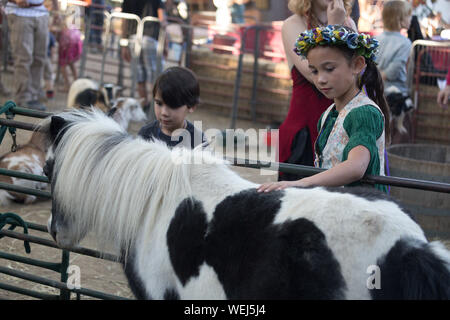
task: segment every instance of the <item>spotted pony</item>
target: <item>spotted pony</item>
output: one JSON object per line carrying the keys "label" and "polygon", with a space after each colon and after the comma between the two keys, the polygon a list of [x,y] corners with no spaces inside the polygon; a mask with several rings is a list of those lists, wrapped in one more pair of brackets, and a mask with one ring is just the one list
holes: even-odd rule
{"label": "spotted pony", "polygon": [[138,299],[450,299],[450,254],[440,242],[428,242],[422,230],[399,206],[384,195],[368,189],[324,188],[292,188],[270,193],[257,193],[257,184],[246,180],[230,169],[228,164],[205,150],[169,149],[165,144],[131,136],[116,122],[96,110],[88,112],[74,110],[53,116],[43,122],[43,131],[52,144],[47,154],[45,172],[51,181],[52,195],[52,214],[48,224],[49,232],[61,248],[73,248],[90,232],[98,239],[100,248],[113,248],[119,255],[131,288]]}

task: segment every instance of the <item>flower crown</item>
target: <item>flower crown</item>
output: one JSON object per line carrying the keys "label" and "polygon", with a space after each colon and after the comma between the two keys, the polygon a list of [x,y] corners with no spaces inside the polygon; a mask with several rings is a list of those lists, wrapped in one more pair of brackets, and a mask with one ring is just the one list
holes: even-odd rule
{"label": "flower crown", "polygon": [[296,42],[294,51],[297,55],[305,57],[310,49],[320,45],[345,45],[349,48],[356,51],[358,55],[364,56],[366,59],[374,60],[379,45],[378,40],[366,34],[355,32],[354,31],[339,25],[327,25],[329,26],[311,29],[301,33]]}

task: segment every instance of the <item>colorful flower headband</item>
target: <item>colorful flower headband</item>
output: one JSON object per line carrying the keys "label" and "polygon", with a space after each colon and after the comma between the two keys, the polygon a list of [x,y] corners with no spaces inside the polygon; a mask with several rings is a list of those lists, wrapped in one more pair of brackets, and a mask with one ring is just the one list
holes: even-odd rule
{"label": "colorful flower headband", "polygon": [[294,51],[297,55],[306,57],[309,50],[319,45],[340,45],[345,44],[349,48],[356,51],[358,55],[364,56],[366,59],[374,60],[379,45],[378,40],[366,34],[355,32],[342,26],[334,25],[329,25],[326,27],[314,28],[301,33],[296,42]]}

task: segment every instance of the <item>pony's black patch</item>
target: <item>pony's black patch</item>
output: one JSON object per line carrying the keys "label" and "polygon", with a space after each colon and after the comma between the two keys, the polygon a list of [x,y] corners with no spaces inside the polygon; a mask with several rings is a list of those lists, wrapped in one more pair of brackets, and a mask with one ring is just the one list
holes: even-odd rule
{"label": "pony's black patch", "polygon": [[178,292],[174,289],[167,289],[164,294],[164,300],[180,300],[180,298]]}
{"label": "pony's black patch", "polygon": [[371,289],[370,293],[373,299],[382,300],[450,300],[450,272],[446,263],[431,250],[430,244],[411,238],[404,238],[397,241],[387,254],[378,260],[377,264],[380,268],[381,289]]}
{"label": "pony's black patch", "polygon": [[50,228],[48,231],[51,236],[56,242],[56,226],[59,225],[67,226],[67,222],[64,217],[65,217],[63,213],[62,208],[59,204],[59,202],[52,198],[51,217],[52,217],[51,221]]}
{"label": "pony's black patch", "polygon": [[334,299],[343,297],[342,291],[345,287],[345,283],[340,271],[339,264],[328,247],[323,233],[310,221],[306,219],[298,219],[274,226],[273,221],[281,206],[282,191],[267,193],[259,193],[253,189],[244,191],[232,196],[228,197],[217,206],[206,237],[206,262],[214,268],[223,286],[228,299]]}
{"label": "pony's black patch", "polygon": [[182,201],[178,207],[167,231],[167,242],[171,261],[175,272],[182,284],[185,285],[190,278],[199,275],[199,269],[204,260],[204,239],[207,228],[206,214],[201,203],[193,199],[188,198]]}
{"label": "pony's black patch", "polygon": [[[48,178],[50,182],[52,182],[54,166],[55,161],[53,157],[52,159],[48,159],[45,163],[43,168],[43,172],[47,178]],[[52,189],[53,188],[53,184],[51,184]]]}
{"label": "pony's black patch", "polygon": [[135,255],[135,249],[130,249],[126,258],[124,257],[122,252],[121,259],[122,263],[125,275],[126,275],[130,288],[136,298],[140,300],[147,299],[147,300],[152,299],[147,293],[144,286],[144,281],[140,277],[138,273],[136,268]]}
{"label": "pony's black patch", "polygon": [[69,124],[64,118],[57,116],[52,116],[51,119],[49,131],[50,138],[54,148],[56,148],[58,145],[62,137],[67,130],[69,126]]}

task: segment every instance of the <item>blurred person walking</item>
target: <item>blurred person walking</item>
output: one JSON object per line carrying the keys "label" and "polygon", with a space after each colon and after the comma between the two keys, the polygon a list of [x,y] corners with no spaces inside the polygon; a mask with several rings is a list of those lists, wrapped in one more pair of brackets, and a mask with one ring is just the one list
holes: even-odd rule
{"label": "blurred person walking", "polygon": [[[160,23],[152,22],[145,23],[142,49],[138,61],[137,79],[139,95],[143,100],[144,111],[149,111],[150,107],[150,102],[148,92],[147,83],[153,86],[158,70],[162,70],[163,61],[159,62],[162,64],[158,67],[158,59],[157,54],[158,40],[160,27],[166,25],[165,8],[163,2],[160,0],[124,0],[122,4],[122,12],[127,13],[137,14],[141,19],[148,16],[158,18]],[[124,20],[122,26],[122,37],[127,38],[136,33],[136,27]],[[121,47],[121,56],[126,62],[131,62],[131,52],[129,47]]]}
{"label": "blurred person walking", "polygon": [[[49,12],[43,4],[43,0],[11,0],[6,4],[5,11],[7,17],[10,36],[10,40],[14,62],[14,99],[17,105],[38,110],[44,110],[47,108],[38,101],[42,89],[41,82],[43,78],[44,67],[47,53],[48,33]],[[52,0],[52,4],[53,10],[58,10],[58,4],[57,0]]]}

